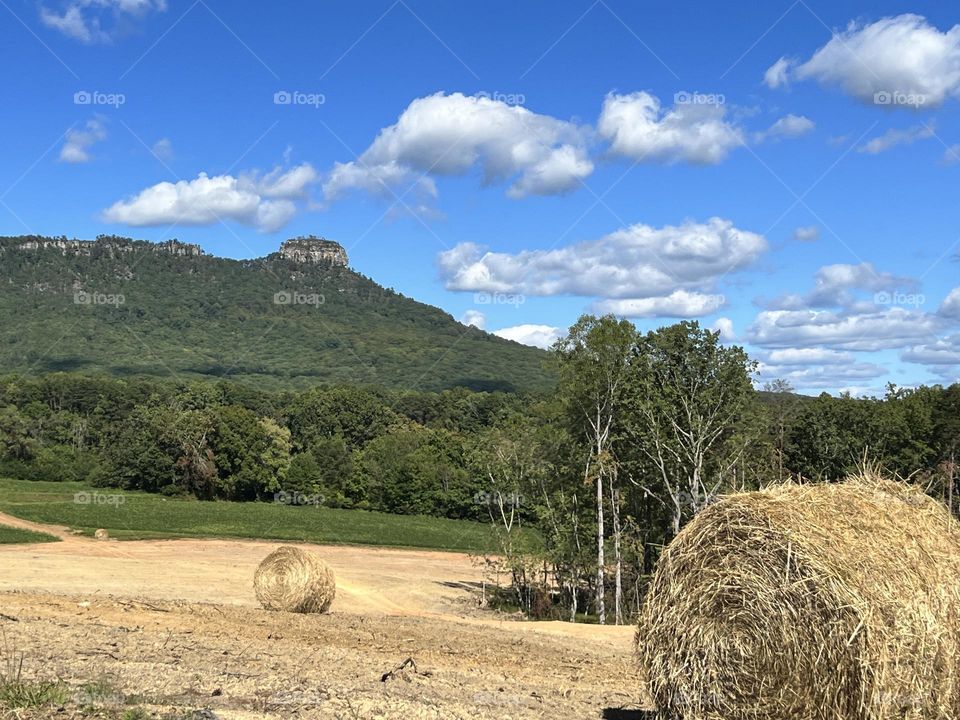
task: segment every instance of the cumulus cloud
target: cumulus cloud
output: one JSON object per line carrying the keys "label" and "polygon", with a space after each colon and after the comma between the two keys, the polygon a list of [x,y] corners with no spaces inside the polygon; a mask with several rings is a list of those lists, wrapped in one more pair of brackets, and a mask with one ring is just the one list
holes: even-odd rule
{"label": "cumulus cloud", "polygon": [[815,225],[798,227],[794,230],[793,237],[796,241],[803,242],[814,242],[820,239],[820,228]]}
{"label": "cumulus cloud", "polygon": [[758,380],[765,381],[784,379],[797,390],[813,392],[844,390],[852,390],[857,387],[857,394],[864,389],[857,386],[850,387],[851,381],[874,380],[887,374],[886,368],[871,362],[852,362],[845,364],[836,364],[805,366],[785,366],[771,365],[761,361],[758,368]]}
{"label": "cumulus cloud", "polygon": [[84,44],[105,44],[111,42],[115,34],[125,31],[135,20],[152,12],[162,12],[167,9],[166,0],[71,0],[61,5],[59,11],[44,6],[40,7],[40,19],[44,25]]}
{"label": "cumulus cloud", "polygon": [[960,334],[955,334],[940,338],[930,343],[915,346],[901,353],[901,359],[909,362],[927,365],[960,365]]}
{"label": "cumulus cloud", "polygon": [[869,351],[904,347],[930,338],[940,328],[936,318],[924,312],[895,307],[869,312],[838,312],[826,310],[776,310],[760,312],[748,330],[748,338],[753,344],[767,348],[812,347]]}
{"label": "cumulus cloud", "polygon": [[914,109],[939,106],[946,98],[960,95],[960,25],[943,32],[916,14],[903,14],[895,17],[887,17],[867,25],[852,23],[844,31],[837,33],[805,62],[799,65],[782,58],[767,70],[764,81],[771,87],[781,87],[791,79],[805,80],[814,79],[824,84],[837,85],[854,98],[873,104]]}
{"label": "cumulus cloud", "polygon": [[849,364],[855,362],[855,357],[852,353],[822,348],[787,348],[769,351],[761,355],[761,361],[774,366],[796,366]]}
{"label": "cumulus cloud", "polygon": [[729,318],[725,317],[721,317],[716,319],[711,328],[712,330],[720,332],[720,340],[726,342],[731,342],[736,340],[736,334],[734,328],[733,321]]}
{"label": "cumulus cloud", "polygon": [[938,312],[941,316],[952,319],[960,320],[960,286],[951,290],[941,305]]}
{"label": "cumulus cloud", "polygon": [[699,317],[712,314],[726,305],[726,300],[723,295],[694,292],[680,289],[662,297],[615,299],[605,300],[595,304],[594,309],[599,314],[612,314],[623,317],[636,318],[665,317],[674,318],[686,318]]}
{"label": "cumulus cloud", "polygon": [[605,99],[597,127],[598,136],[610,143],[610,152],[640,161],[663,162],[669,163],[683,161],[695,164],[716,164],[722,161],[730,151],[744,143],[743,131],[726,120],[724,104],[704,97],[704,102],[696,101],[697,95],[691,95],[688,102],[673,105],[669,110],[663,110],[659,99],[651,94],[641,91],[625,95],[610,93]]}
{"label": "cumulus cloud", "polygon": [[263,232],[274,232],[287,224],[297,211],[295,200],[304,199],[309,185],[317,180],[317,173],[308,163],[289,169],[278,168],[261,177],[256,172],[240,176],[222,175],[210,177],[201,172],[195,180],[174,182],[162,182],[145,189],[135,196],[116,202],[103,213],[104,220],[137,227],[174,224],[202,226],[229,219],[254,227]]}
{"label": "cumulus cloud", "polygon": [[[878,271],[871,263],[864,262],[859,264],[834,264],[821,267],[815,274],[813,290],[803,295],[789,294],[780,297],[767,304],[772,309],[792,310],[805,308],[852,307],[858,302],[858,292],[881,294],[878,301],[883,301],[883,293],[891,293],[898,290],[913,290],[917,284],[912,278],[894,276],[890,273]],[[875,297],[870,300],[861,303],[861,308],[873,309],[879,298]]]}
{"label": "cumulus cloud", "polygon": [[91,160],[90,149],[93,145],[106,139],[107,135],[105,124],[101,118],[93,118],[87,122],[83,129],[72,129],[67,132],[64,145],[61,149],[59,157],[60,161],[73,164],[87,163]]}
{"label": "cumulus cloud", "polygon": [[532,112],[526,108],[487,97],[438,93],[412,101],[394,124],[381,130],[377,137],[356,161],[336,164],[323,185],[324,194],[331,202],[356,189],[388,197],[404,185],[417,184],[428,196],[437,194],[431,177],[463,175],[478,167],[485,183],[511,182],[507,194],[515,199],[531,195],[559,195],[575,189],[594,169],[587,153],[587,130],[575,124]]}
{"label": "cumulus cloud", "polygon": [[791,347],[755,353],[755,357],[758,361],[758,376],[761,381],[770,381],[776,379],[782,379],[798,390],[818,392],[826,390],[833,391],[838,388],[849,387],[851,381],[873,380],[887,374],[886,369],[874,363],[859,361],[853,352],[814,347],[795,348]]}
{"label": "cumulus cloud", "polygon": [[548,349],[558,340],[562,333],[561,328],[546,325],[524,324],[493,331],[494,335],[523,344],[544,349]]}
{"label": "cumulus cloud", "polygon": [[905,129],[891,129],[880,136],[873,138],[858,148],[858,152],[870,154],[879,154],[899,145],[909,145],[919,140],[928,139],[935,135],[933,126],[921,124]]}
{"label": "cumulus cloud", "polygon": [[484,313],[476,310],[467,310],[463,315],[460,320],[462,324],[475,327],[481,330],[484,330],[486,326],[486,317]]}
{"label": "cumulus cloud", "polygon": [[776,140],[793,138],[798,137],[813,131],[815,127],[815,123],[807,117],[789,114],[774,122],[769,128],[754,135],[755,142],[762,142],[766,140]]}
{"label": "cumulus cloud", "polygon": [[787,85],[789,82],[789,74],[792,63],[789,59],[782,57],[766,70],[764,77],[764,82],[769,88],[774,89]]}
{"label": "cumulus cloud", "polygon": [[736,228],[730,220],[712,218],[703,223],[688,221],[680,225],[659,228],[638,224],[619,230],[599,239],[552,250],[530,250],[514,254],[490,252],[475,243],[462,243],[439,255],[440,275],[450,290],[548,296],[555,295],[572,295],[630,299],[668,296],[678,289],[707,290],[722,276],[752,265],[768,247],[763,236]]}

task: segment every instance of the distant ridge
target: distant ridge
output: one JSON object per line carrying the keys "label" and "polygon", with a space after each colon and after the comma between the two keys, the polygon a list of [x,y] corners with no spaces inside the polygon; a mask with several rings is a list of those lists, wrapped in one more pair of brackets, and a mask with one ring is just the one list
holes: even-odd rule
{"label": "distant ridge", "polygon": [[430,390],[461,386],[473,389],[515,391],[546,389],[552,382],[543,364],[548,354],[460,324],[444,311],[409,299],[350,269],[346,251],[339,243],[316,236],[287,239],[274,254],[250,260],[234,260],[208,255],[199,246],[172,240],[161,244],[115,236],[100,236],[93,241],[54,237],[0,237],[0,360],[5,372],[37,373],[63,370],[126,376],[230,379],[270,389],[294,389],[325,382]]}

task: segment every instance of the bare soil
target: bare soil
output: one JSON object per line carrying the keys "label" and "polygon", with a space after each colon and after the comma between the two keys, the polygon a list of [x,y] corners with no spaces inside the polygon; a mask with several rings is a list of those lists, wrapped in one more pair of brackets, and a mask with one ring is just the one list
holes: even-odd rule
{"label": "bare soil", "polygon": [[[255,718],[429,718],[444,719],[597,718],[604,707],[636,707],[639,700],[632,656],[632,628],[549,622],[523,622],[479,608],[483,572],[469,556],[453,553],[344,546],[310,546],[329,562],[337,575],[337,597],[328,615],[301,615],[264,611],[257,606],[252,587],[254,568],[279,543],[230,540],[95,541],[0,514],[0,523],[52,533],[63,539],[59,544],[0,546],[0,628],[4,632],[0,673],[12,657],[24,654],[24,674],[29,679],[63,679],[72,697],[61,708],[11,712],[18,718],[122,718],[136,707],[170,720],[245,720]],[[390,674],[409,658],[413,663]]]}

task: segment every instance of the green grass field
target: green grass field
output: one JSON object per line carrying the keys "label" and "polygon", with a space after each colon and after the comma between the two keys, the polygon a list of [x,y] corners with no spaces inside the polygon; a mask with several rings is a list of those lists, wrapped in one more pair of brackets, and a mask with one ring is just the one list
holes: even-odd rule
{"label": "green grass field", "polygon": [[355,544],[481,552],[493,550],[490,525],[476,522],[419,516],[407,516],[310,506],[299,507],[268,503],[205,502],[167,498],[144,493],[92,487],[79,483],[58,483],[0,479],[0,511],[35,522],[63,525],[92,534],[95,529],[104,528],[114,537],[125,539],[184,537],[235,537],[337,544]]}
{"label": "green grass field", "polygon": [[5,544],[33,543],[57,542],[58,538],[48,534],[0,525],[0,545]]}

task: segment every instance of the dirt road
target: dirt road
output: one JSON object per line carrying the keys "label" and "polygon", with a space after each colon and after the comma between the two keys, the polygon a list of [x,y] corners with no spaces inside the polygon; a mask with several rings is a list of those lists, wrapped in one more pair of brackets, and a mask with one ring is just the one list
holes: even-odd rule
{"label": "dirt road", "polygon": [[[328,616],[304,616],[260,611],[253,596],[252,577],[257,564],[278,543],[230,540],[97,541],[0,515],[0,523],[55,533],[63,542],[37,545],[0,546],[0,614],[8,645],[27,656],[25,667],[39,677],[61,677],[75,690],[102,677],[113,692],[115,711],[138,702],[157,715],[205,709],[221,720],[251,718],[597,718],[602,707],[637,703],[635,674],[630,656],[632,628],[516,621],[477,608],[482,573],[466,554],[340,546],[312,546],[330,562],[337,575],[338,594]],[[381,676],[409,657],[416,661],[417,673],[410,668],[381,683]],[[101,703],[102,717],[123,717]]]}

